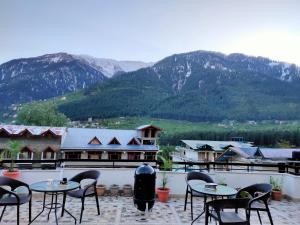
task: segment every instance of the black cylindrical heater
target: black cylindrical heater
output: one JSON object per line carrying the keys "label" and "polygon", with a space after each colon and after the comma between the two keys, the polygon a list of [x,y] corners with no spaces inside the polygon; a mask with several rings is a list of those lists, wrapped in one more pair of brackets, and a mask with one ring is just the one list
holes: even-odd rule
{"label": "black cylindrical heater", "polygon": [[156,173],[154,169],[150,166],[149,165],[144,163],[144,164],[138,167],[135,172],[134,191],[134,203],[138,210],[143,211],[150,210],[154,206],[155,198],[155,185]]}

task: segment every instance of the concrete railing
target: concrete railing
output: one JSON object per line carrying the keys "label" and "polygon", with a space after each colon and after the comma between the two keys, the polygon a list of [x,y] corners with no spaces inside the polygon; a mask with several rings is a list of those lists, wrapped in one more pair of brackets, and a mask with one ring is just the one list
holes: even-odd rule
{"label": "concrete railing", "polygon": [[[291,174],[271,172],[253,172],[221,171],[213,171],[209,173],[217,183],[221,180],[231,187],[239,188],[242,187],[257,183],[269,183],[270,176],[271,176],[282,181],[283,187],[283,194],[295,200],[300,200],[300,176],[296,176]],[[134,184],[134,175],[135,169],[129,168],[99,168],[101,175],[98,182],[107,186],[114,184],[122,185],[127,184]],[[60,179],[62,173],[60,169],[54,170],[22,170],[20,179],[28,184],[49,179]],[[186,173],[184,172],[166,172],[168,175],[168,185],[171,189],[171,194],[176,195],[185,195],[186,185],[185,179]],[[62,177],[70,178],[76,174],[90,169],[88,168],[64,168]],[[157,174],[156,185],[159,186],[161,182],[162,172],[158,171]]]}

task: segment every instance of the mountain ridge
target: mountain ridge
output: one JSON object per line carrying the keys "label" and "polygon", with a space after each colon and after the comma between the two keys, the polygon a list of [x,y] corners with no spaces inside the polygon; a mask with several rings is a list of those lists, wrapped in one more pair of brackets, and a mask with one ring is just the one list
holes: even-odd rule
{"label": "mountain ridge", "polygon": [[[84,90],[81,100],[60,105],[60,110],[65,113],[73,119],[85,119],[89,117],[102,118],[124,116],[151,116],[170,119],[181,119],[193,121],[212,121],[228,119],[246,120],[281,119],[289,119],[300,118],[297,112],[300,108],[300,69],[296,65],[279,62],[262,57],[254,57],[241,54],[232,54],[226,55],[221,53],[202,51],[196,51],[188,53],[175,54],[159,61],[151,67],[128,73],[124,76],[113,78],[103,83]],[[84,107],[85,111],[77,110]]]}

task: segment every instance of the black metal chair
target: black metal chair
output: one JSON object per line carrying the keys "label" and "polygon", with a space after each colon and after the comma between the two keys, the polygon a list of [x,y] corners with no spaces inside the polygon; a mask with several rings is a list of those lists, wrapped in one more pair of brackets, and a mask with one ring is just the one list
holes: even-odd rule
{"label": "black metal chair", "polygon": [[262,223],[259,211],[260,212],[261,211],[267,212],[270,222],[273,225],[273,222],[269,207],[268,206],[268,201],[271,195],[272,187],[270,184],[266,183],[259,183],[261,184],[256,184],[240,189],[235,197],[239,198],[243,197],[244,193],[246,193],[250,195],[251,199],[249,203],[249,216],[251,215],[251,211],[257,211],[258,217],[261,225]]}
{"label": "black metal chair", "polygon": [[[191,218],[193,221],[193,197],[204,197],[204,204],[206,203],[207,197],[206,195],[193,191],[191,189],[187,183],[185,198],[184,211],[186,211],[186,208],[188,196],[190,194],[191,213]],[[200,180],[208,183],[212,183],[214,182],[212,178],[207,174],[200,172],[194,171],[192,171],[188,173],[186,177],[186,182],[187,182],[191,180]]]}
{"label": "black metal chair", "polygon": [[[219,225],[250,225],[249,214],[248,207],[249,199],[245,198],[236,198],[232,199],[220,199],[211,201],[206,203],[205,220],[205,225],[208,225],[208,221],[209,217],[214,218],[217,222],[218,220]],[[237,209],[244,209],[245,211],[245,218],[239,217],[241,216],[237,213]],[[233,211],[228,211],[228,209],[233,209]]]}
{"label": "black metal chair", "polygon": [[[1,221],[7,206],[17,206],[17,224],[19,225],[20,223],[20,217],[19,213],[20,209],[20,206],[28,202],[29,204],[29,224],[31,221],[31,200],[32,194],[28,184],[21,182],[21,181],[6,177],[2,176],[0,178],[0,206],[4,206],[0,217],[0,223]],[[19,193],[15,192],[15,190],[20,187],[25,187],[28,189],[28,193]],[[10,187],[10,190],[7,190],[4,186]]]}
{"label": "black metal chair", "polygon": [[[82,203],[80,217],[80,222],[81,224],[84,207],[85,197],[90,197],[95,196],[96,203],[98,215],[100,215],[99,203],[97,194],[96,189],[97,180],[100,176],[100,172],[95,170],[90,170],[78,174],[72,178],[71,177],[70,181],[74,181],[80,183],[82,180],[87,179],[93,179],[94,181],[88,185],[83,188],[76,189],[78,190],[69,191],[63,195],[63,208],[64,209],[66,200],[67,195],[74,198],[80,198]],[[65,211],[63,210],[62,211],[61,216],[63,216],[64,212]]]}

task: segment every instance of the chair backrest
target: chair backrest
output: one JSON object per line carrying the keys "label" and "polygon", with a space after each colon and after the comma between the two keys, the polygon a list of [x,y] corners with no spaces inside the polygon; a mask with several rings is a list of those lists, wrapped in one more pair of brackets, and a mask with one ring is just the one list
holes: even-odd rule
{"label": "chair backrest", "polygon": [[3,176],[0,176],[0,186],[7,186],[11,187],[11,190],[14,190],[19,187],[23,186],[28,187],[28,184],[25,183],[18,180]]}
{"label": "chair backrest", "polygon": [[71,178],[70,181],[74,181],[80,183],[82,180],[87,179],[92,179],[97,180],[99,178],[100,174],[100,172],[96,170],[87,170],[89,171],[85,171],[78,174]]}
{"label": "chair backrest", "polygon": [[255,194],[258,193],[263,193],[267,195],[269,195],[270,194],[272,190],[272,186],[270,184],[266,183],[260,183],[258,184],[254,184],[241,189],[242,190],[239,190],[236,196],[238,197],[236,198],[241,197],[241,192],[247,192],[253,197],[255,197]]}
{"label": "chair backrest", "polygon": [[244,198],[234,198],[230,199],[219,199],[211,201],[206,203],[207,205],[212,207],[217,211],[219,211],[223,209],[246,209],[248,208],[248,204],[250,199]]}
{"label": "chair backrest", "polygon": [[207,174],[200,172],[194,171],[192,171],[188,173],[186,177],[186,181],[195,180],[200,180],[204,181],[208,183],[212,183],[214,182],[212,178]]}

